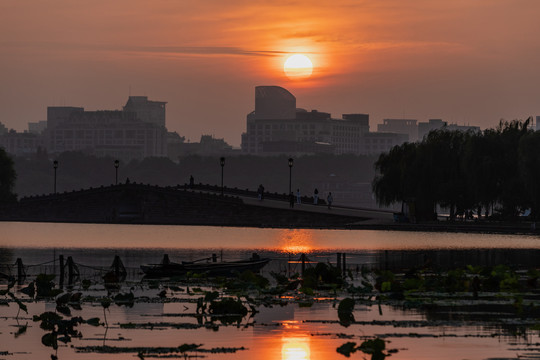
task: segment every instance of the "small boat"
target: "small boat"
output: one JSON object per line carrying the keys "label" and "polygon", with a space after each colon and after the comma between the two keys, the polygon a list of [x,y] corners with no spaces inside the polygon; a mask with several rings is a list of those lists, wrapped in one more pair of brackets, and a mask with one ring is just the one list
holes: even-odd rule
{"label": "small boat", "polygon": [[162,277],[181,276],[190,272],[200,274],[205,274],[211,276],[231,276],[249,270],[253,272],[257,272],[265,266],[270,260],[269,258],[260,258],[257,254],[253,254],[251,258],[245,260],[233,261],[222,261],[218,262],[216,256],[195,261],[177,263],[169,261],[168,255],[164,256],[163,261],[159,264],[155,264],[141,265],[141,269],[147,277]]}

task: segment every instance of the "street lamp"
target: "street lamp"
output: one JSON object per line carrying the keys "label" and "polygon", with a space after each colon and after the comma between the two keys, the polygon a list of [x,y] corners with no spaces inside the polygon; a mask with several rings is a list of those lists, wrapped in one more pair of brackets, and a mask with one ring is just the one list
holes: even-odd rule
{"label": "street lamp", "polygon": [[56,160],[53,161],[54,175],[54,194],[58,193],[57,192],[56,184],[57,182],[57,175],[58,161]]}
{"label": "street lamp", "polygon": [[224,193],[223,179],[224,169],[225,161],[225,157],[221,157],[220,159],[221,171],[221,194],[223,197]]}
{"label": "street lamp", "polygon": [[115,183],[117,186],[118,182],[118,172],[119,164],[120,164],[119,160],[115,160],[114,162],[115,172]]}
{"label": "street lamp", "polygon": [[289,173],[289,194],[291,193],[291,189],[292,173],[292,169],[294,161],[294,159],[293,158],[289,158],[288,161],[288,165],[290,170]]}

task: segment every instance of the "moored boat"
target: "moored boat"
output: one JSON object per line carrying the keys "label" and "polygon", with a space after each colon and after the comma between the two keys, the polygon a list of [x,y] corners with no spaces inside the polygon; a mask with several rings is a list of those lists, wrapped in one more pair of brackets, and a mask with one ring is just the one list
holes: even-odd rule
{"label": "moored boat", "polygon": [[147,277],[162,277],[181,276],[187,274],[188,272],[200,274],[205,274],[211,276],[231,276],[249,270],[253,272],[257,272],[263,268],[270,260],[269,258],[260,258],[256,253],[251,258],[237,261],[217,261],[216,257],[206,258],[201,260],[190,262],[184,262],[178,263],[169,261],[167,254],[161,263],[155,264],[141,265],[141,269]]}

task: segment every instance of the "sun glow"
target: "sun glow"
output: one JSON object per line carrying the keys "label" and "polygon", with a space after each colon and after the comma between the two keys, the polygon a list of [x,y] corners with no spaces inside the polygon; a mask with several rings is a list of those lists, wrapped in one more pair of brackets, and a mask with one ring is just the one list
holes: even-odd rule
{"label": "sun glow", "polygon": [[284,64],[284,71],[287,76],[291,79],[304,79],[308,78],[312,75],[313,69],[313,64],[311,60],[307,56],[300,54],[296,54],[287,58]]}
{"label": "sun glow", "polygon": [[282,340],[283,344],[282,349],[282,360],[310,360],[310,354],[309,339],[304,337],[301,338],[283,338]]}
{"label": "sun glow", "polygon": [[300,230],[284,230],[280,232],[278,250],[279,250],[285,253],[292,253],[296,254],[301,253],[308,253],[314,250],[313,232],[306,230],[298,229]]}

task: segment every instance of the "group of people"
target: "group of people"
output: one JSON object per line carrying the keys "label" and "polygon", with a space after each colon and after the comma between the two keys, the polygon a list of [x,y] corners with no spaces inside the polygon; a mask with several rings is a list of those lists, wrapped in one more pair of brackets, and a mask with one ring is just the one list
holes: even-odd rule
{"label": "group of people", "polygon": [[[297,204],[301,204],[301,194],[300,189],[296,190],[296,197],[291,190],[289,195],[289,199],[290,207],[294,209],[295,199]],[[257,188],[258,200],[264,200],[264,194],[265,188],[261,183]],[[315,187],[313,195],[313,204],[318,206],[319,196],[319,191]],[[331,192],[329,192],[326,199],[328,208],[330,210],[333,202],[333,196]],[[194,179],[192,175],[190,175],[189,184],[190,188],[194,188]]]}
{"label": "group of people", "polygon": [[[329,192],[326,199],[328,208],[330,210],[333,202],[333,196],[331,192]],[[313,200],[313,204],[316,205],[318,204],[319,196],[319,192],[317,188],[314,189]],[[291,190],[289,197],[290,208],[294,208],[295,200],[295,196]],[[301,204],[301,194],[299,189],[297,189],[296,194],[296,202],[297,204]]]}

